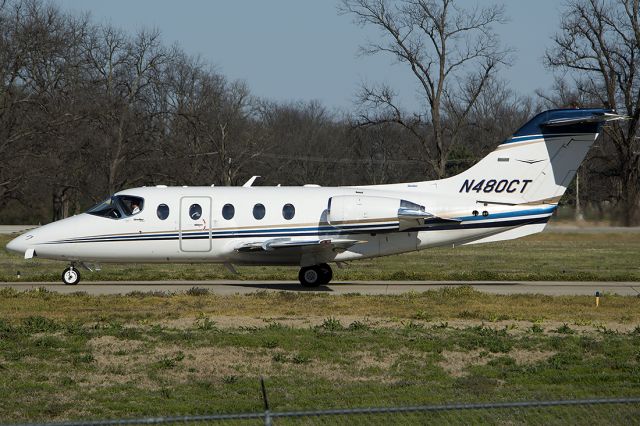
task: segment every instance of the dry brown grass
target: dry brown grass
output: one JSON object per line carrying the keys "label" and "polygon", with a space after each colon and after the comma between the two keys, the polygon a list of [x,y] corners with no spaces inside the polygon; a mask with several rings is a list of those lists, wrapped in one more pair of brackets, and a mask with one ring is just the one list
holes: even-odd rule
{"label": "dry brown grass", "polygon": [[[320,326],[327,320],[327,316],[282,317],[216,316],[210,318],[213,322],[215,327],[221,329],[256,328],[260,329],[275,324],[294,329],[306,329]],[[508,334],[516,337],[529,333],[534,322],[521,320],[498,320],[500,321],[450,319],[433,321],[427,321],[411,319],[410,322],[420,327],[427,328],[436,328],[445,324],[448,329],[462,330],[471,327],[483,326],[497,330],[505,330]],[[622,323],[615,321],[561,321],[545,319],[534,323],[542,329],[541,333],[545,335],[556,335],[556,330],[566,324],[577,334],[591,334],[595,331],[605,328],[613,332],[628,333],[636,328],[637,323],[631,322]],[[373,328],[384,329],[396,329],[404,326],[409,321],[405,318],[395,318],[346,315],[339,315],[329,317],[340,322],[344,328],[355,322],[359,322]],[[169,320],[151,321],[133,321],[124,325],[137,327],[141,326],[150,327],[156,325],[177,330],[184,330],[191,329],[202,318],[197,316]]]}
{"label": "dry brown grass", "polygon": [[497,354],[479,350],[465,351],[443,351],[441,354],[443,359],[437,364],[453,377],[463,377],[467,375],[469,367],[485,365],[499,356],[510,356],[518,365],[529,365],[544,361],[554,355],[557,352],[549,351],[533,351],[521,349],[514,349],[506,354]]}
{"label": "dry brown grass", "polygon": [[[205,346],[192,348],[182,347],[172,344],[159,344],[147,345],[143,342],[127,339],[121,339],[111,336],[102,336],[93,339],[89,342],[95,362],[95,371],[81,376],[71,374],[72,378],[86,387],[91,389],[119,384],[134,383],[138,387],[150,390],[156,390],[162,387],[162,383],[183,384],[199,380],[204,380],[221,382],[231,377],[256,377],[262,375],[268,376],[281,374],[284,368],[290,374],[318,377],[331,381],[362,381],[393,382],[393,375],[389,373],[390,369],[403,359],[419,360],[425,357],[424,353],[403,349],[396,352],[386,351],[382,353],[370,351],[356,350],[349,355],[354,365],[347,365],[315,359],[311,362],[295,363],[291,362],[292,354],[278,348],[271,350],[259,348]],[[176,360],[174,365],[164,368],[160,366],[164,360]],[[286,364],[276,361],[276,354],[287,360]],[[153,378],[150,372],[156,372]]]}
{"label": "dry brown grass", "polygon": [[5,319],[11,320],[40,315],[48,318],[87,322],[99,320],[131,322],[161,322],[172,323],[189,322],[198,317],[209,317],[224,326],[225,322],[259,326],[261,322],[271,319],[278,322],[296,325],[314,324],[319,318],[336,317],[348,325],[353,319],[368,318],[377,321],[417,319],[428,321],[472,320],[492,323],[505,320],[516,321],[555,321],[590,325],[598,323],[636,324],[640,322],[640,297],[602,296],[600,308],[594,308],[594,297],[585,296],[488,295],[463,287],[422,293],[411,293],[399,296],[372,296],[354,295],[339,297],[317,294],[284,293],[260,293],[248,295],[220,296],[216,295],[190,296],[182,294],[167,296],[73,296],[38,292],[21,293],[5,291],[10,297],[0,297],[0,311]]}

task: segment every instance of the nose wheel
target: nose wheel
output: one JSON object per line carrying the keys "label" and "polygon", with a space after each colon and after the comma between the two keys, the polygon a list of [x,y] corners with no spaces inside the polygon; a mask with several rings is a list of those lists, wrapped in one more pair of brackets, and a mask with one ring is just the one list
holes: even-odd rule
{"label": "nose wheel", "polygon": [[305,287],[316,287],[320,285],[327,284],[331,281],[332,277],[332,271],[331,267],[327,263],[320,264],[301,268],[298,277],[301,284]]}
{"label": "nose wheel", "polygon": [[67,268],[64,271],[62,275],[62,279],[65,285],[75,285],[79,283],[80,281],[80,274],[78,270],[72,265]]}

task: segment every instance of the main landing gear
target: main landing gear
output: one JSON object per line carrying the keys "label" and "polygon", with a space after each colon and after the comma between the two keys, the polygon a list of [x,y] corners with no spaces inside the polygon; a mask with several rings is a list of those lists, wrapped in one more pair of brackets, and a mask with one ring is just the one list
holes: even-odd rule
{"label": "main landing gear", "polygon": [[333,275],[331,267],[325,263],[320,264],[301,268],[298,277],[301,284],[305,287],[316,287],[320,285],[327,284],[331,281]]}
{"label": "main landing gear", "polygon": [[72,264],[63,271],[62,278],[64,284],[69,285],[75,285],[79,283],[80,281],[80,274],[77,268]]}

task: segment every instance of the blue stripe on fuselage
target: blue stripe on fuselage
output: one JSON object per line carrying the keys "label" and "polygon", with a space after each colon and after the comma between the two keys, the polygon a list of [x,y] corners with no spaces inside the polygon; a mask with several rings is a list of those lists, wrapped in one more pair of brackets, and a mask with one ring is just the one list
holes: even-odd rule
{"label": "blue stripe on fuselage", "polygon": [[[398,222],[388,222],[381,224],[357,225],[349,225],[342,227],[325,226],[294,228],[266,229],[241,230],[223,231],[210,231],[213,238],[219,237],[221,238],[242,236],[242,238],[259,236],[281,236],[282,232],[292,236],[301,235],[323,235],[327,232],[334,234],[336,230],[345,233],[362,230],[366,232],[375,232],[380,229],[393,229],[398,227]],[[154,234],[136,234],[112,236],[104,236],[84,237],[73,239],[54,241],[49,243],[65,243],[80,242],[137,240],[144,239],[148,240],[157,239],[165,239],[178,238],[181,234],[177,231],[172,233]],[[208,237],[210,230],[196,232],[192,231],[182,232],[182,238],[185,239],[204,236]]]}
{"label": "blue stripe on fuselage", "polygon": [[[398,222],[389,222],[384,224],[368,225],[352,225],[338,228],[330,226],[307,227],[275,229],[260,229],[236,231],[211,231],[181,233],[177,232],[157,234],[137,234],[117,236],[107,236],[85,237],[74,239],[55,241],[46,244],[80,243],[87,242],[143,241],[189,239],[200,239],[209,238],[210,234],[212,239],[241,238],[284,237],[309,236],[323,236],[357,234],[384,232],[395,232],[398,228]],[[546,214],[550,215],[555,209],[556,205],[540,209],[532,209],[491,214],[490,217],[478,216],[466,216],[455,218],[463,222],[455,224],[424,225],[402,231],[426,231],[460,229],[469,229],[490,227],[513,226],[531,223],[540,223],[543,218],[545,223],[550,216],[539,218],[527,218],[503,221],[493,221],[499,219]]]}
{"label": "blue stripe on fuselage", "polygon": [[534,215],[543,214],[548,214],[552,213],[558,206],[552,205],[546,208],[530,209],[512,212],[495,213],[490,215],[490,218],[479,215],[477,216],[467,216],[455,218],[464,222],[469,221],[474,221],[492,219],[496,219],[513,217]]}

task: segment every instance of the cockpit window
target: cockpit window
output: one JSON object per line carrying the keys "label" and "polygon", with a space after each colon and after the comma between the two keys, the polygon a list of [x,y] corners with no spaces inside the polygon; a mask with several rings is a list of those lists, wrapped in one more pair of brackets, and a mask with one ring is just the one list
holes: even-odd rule
{"label": "cockpit window", "polygon": [[144,200],[140,197],[128,196],[117,196],[124,210],[125,215],[130,216],[136,215],[142,211],[143,207]]}
{"label": "cockpit window", "polygon": [[87,213],[98,216],[111,218],[114,219],[118,219],[123,216],[120,210],[117,205],[116,197],[112,197],[96,205],[88,210]]}
{"label": "cockpit window", "polygon": [[139,197],[122,195],[124,196],[113,196],[91,208],[86,212],[93,215],[115,219],[136,215],[141,212],[144,206],[144,200]]}

